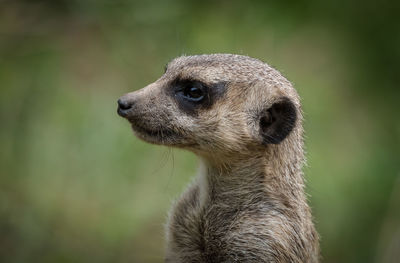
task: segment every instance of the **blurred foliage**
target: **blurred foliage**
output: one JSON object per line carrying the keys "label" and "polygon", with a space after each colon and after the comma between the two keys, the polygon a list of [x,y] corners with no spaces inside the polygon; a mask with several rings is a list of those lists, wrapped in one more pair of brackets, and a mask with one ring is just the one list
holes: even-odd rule
{"label": "blurred foliage", "polygon": [[188,153],[143,143],[133,136],[127,123],[116,115],[116,99],[123,94],[143,87],[160,76],[166,63],[177,55],[221,52],[244,54],[259,58],[276,67],[294,83],[303,99],[306,122],[308,165],[305,169],[310,199],[318,230],[321,235],[323,262],[396,262],[400,256],[400,88],[400,51],[399,8],[390,1],[350,1],[338,0],[316,1],[192,1],[75,0],[9,1],[1,0],[0,8],[0,262],[163,262],[163,225],[170,203],[190,180],[196,169],[196,158]]}

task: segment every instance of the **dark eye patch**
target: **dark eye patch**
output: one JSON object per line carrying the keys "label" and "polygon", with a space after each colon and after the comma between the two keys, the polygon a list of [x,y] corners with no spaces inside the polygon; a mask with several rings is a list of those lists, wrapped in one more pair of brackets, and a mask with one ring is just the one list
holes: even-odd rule
{"label": "dark eye patch", "polygon": [[208,85],[200,81],[196,80],[185,79],[185,80],[178,79],[174,81],[171,85],[172,95],[175,99],[179,108],[184,112],[190,115],[197,115],[198,111],[211,108],[215,101],[222,97],[226,90],[226,83],[219,83]]}

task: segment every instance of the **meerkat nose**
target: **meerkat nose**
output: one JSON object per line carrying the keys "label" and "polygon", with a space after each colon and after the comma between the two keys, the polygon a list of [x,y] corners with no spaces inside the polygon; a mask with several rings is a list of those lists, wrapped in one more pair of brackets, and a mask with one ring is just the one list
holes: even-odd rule
{"label": "meerkat nose", "polygon": [[131,108],[132,104],[129,102],[125,100],[119,99],[118,101],[118,105],[120,109],[124,110],[128,110]]}
{"label": "meerkat nose", "polygon": [[128,101],[129,100],[124,100],[120,98],[118,101],[118,113],[121,117],[125,117],[127,116],[129,111],[132,107],[132,102]]}

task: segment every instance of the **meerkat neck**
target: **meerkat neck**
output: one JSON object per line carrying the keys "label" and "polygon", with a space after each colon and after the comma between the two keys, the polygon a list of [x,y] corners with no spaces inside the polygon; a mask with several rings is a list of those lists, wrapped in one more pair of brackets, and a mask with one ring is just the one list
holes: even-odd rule
{"label": "meerkat neck", "polygon": [[289,163],[280,163],[274,162],[274,158],[269,158],[263,155],[246,158],[234,163],[221,165],[213,160],[207,159],[202,159],[197,179],[200,190],[200,200],[203,205],[209,200],[218,200],[239,205],[247,200],[252,200],[261,194],[267,195],[276,201],[289,202],[301,202],[305,201],[303,178],[300,165]]}

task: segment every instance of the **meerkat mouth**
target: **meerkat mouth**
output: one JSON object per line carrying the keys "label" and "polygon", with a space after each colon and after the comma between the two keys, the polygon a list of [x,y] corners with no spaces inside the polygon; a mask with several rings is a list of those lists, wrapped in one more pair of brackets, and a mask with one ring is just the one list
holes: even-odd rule
{"label": "meerkat mouth", "polygon": [[161,128],[163,129],[152,129],[144,126],[137,122],[129,121],[131,122],[131,126],[133,130],[137,135],[143,139],[151,142],[162,143],[169,140],[173,137],[176,137],[177,135],[175,132],[169,129]]}

